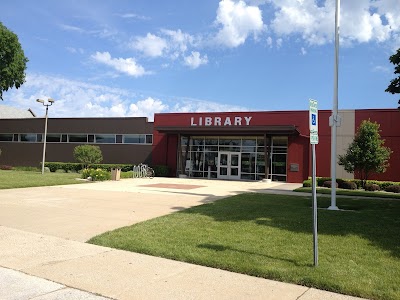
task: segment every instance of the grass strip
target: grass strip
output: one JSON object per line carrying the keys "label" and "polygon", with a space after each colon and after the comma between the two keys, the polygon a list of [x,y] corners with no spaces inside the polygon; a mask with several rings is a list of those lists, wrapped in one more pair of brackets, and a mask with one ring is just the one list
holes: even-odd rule
{"label": "grass strip", "polygon": [[[346,211],[330,211],[323,209],[318,210],[319,230],[319,267],[313,268],[312,220],[311,197],[263,194],[243,194],[192,208],[144,222],[105,233],[91,239],[89,243],[136,252],[223,269],[235,272],[313,287],[330,291],[373,299],[400,299],[400,215],[400,201],[379,201],[372,199],[360,199],[338,198],[338,206]],[[319,199],[318,207],[329,207],[329,199]]]}
{"label": "grass strip", "polygon": [[62,185],[83,183],[85,181],[76,180],[80,175],[76,173],[53,173],[47,172],[42,175],[40,172],[26,171],[0,170],[0,189],[6,189],[19,188],[30,187],[45,186]]}

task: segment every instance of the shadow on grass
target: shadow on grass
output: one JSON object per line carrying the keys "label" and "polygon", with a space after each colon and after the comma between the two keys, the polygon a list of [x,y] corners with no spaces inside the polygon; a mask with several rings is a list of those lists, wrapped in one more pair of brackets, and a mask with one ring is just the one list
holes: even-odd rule
{"label": "shadow on grass", "polygon": [[[318,209],[318,234],[337,236],[356,235],[368,240],[373,245],[390,252],[392,256],[400,258],[400,241],[399,237],[400,227],[400,201],[390,200],[381,201],[370,199],[350,199],[338,198],[338,206],[346,211],[331,211],[323,209]],[[312,220],[311,197],[306,197],[264,194],[242,194],[179,212],[186,214],[199,214],[211,217],[216,221],[225,222],[253,221],[262,226],[270,226],[294,232],[308,233],[312,232]],[[325,208],[329,206],[331,199],[318,199],[318,208]]]}
{"label": "shadow on grass", "polygon": [[278,260],[291,263],[296,266],[300,266],[304,267],[305,266],[310,267],[313,265],[311,264],[300,264],[296,261],[291,259],[282,258],[255,252],[251,251],[246,251],[234,248],[230,246],[228,246],[217,244],[198,244],[197,247],[221,252],[229,250],[230,251],[238,252],[241,253],[254,255],[269,258],[274,260]]}

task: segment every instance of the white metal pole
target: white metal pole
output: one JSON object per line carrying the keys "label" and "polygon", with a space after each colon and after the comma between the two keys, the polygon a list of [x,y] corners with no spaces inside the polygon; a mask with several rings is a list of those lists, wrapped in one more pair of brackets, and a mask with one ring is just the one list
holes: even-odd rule
{"label": "white metal pole", "polygon": [[334,93],[333,106],[331,120],[331,169],[331,183],[332,181],[331,190],[331,204],[327,209],[334,210],[338,210],[336,203],[336,171],[337,157],[336,148],[337,142],[338,102],[338,78],[339,56],[339,40],[340,18],[340,0],[336,0],[335,25],[335,53],[334,76]]}
{"label": "white metal pole", "polygon": [[318,236],[317,207],[316,185],[316,152],[315,148],[316,148],[315,144],[312,144],[312,197],[313,205],[312,203],[313,211],[313,246],[314,262],[314,266],[318,266]]}
{"label": "white metal pole", "polygon": [[45,123],[44,142],[43,146],[43,150],[42,167],[42,174],[44,174],[45,161],[46,145],[47,128],[48,114],[48,106],[50,105],[46,105]]}

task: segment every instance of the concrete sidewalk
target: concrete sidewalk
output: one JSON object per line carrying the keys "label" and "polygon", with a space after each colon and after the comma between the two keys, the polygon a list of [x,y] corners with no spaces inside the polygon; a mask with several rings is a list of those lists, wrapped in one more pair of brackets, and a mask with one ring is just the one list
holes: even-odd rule
{"label": "concrete sidewalk", "polygon": [[[274,281],[176,261],[92,245],[60,238],[31,233],[0,226],[0,267],[0,277],[7,280],[0,280],[0,299],[76,299],[101,300],[95,294],[114,299],[229,299],[303,300],[322,299],[340,300],[361,299],[300,286]],[[25,286],[25,292],[20,292],[18,285]]]}

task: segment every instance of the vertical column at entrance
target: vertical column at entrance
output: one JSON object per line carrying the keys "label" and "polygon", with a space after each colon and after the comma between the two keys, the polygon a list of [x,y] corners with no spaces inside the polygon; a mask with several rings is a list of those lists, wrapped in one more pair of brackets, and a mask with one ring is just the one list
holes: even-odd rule
{"label": "vertical column at entrance", "polygon": [[178,149],[177,154],[177,166],[176,177],[177,177],[181,174],[183,174],[183,162],[182,155],[181,138],[181,134],[178,134],[178,141],[177,145]]}
{"label": "vertical column at entrance", "polygon": [[265,179],[268,179],[269,175],[270,165],[269,152],[270,146],[268,142],[267,135],[265,132],[264,137],[264,151],[265,169]]}
{"label": "vertical column at entrance", "polygon": [[169,176],[175,176],[175,175],[177,171],[177,154],[176,156],[177,151],[177,147],[178,143],[177,138],[178,140],[178,135],[174,134],[169,134],[168,133],[167,138],[166,157],[167,165],[170,169],[170,173]]}

